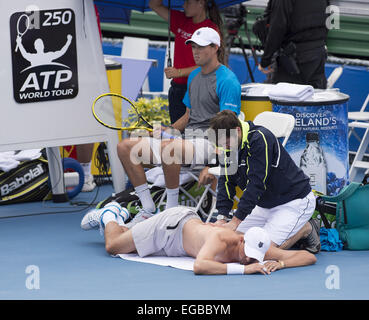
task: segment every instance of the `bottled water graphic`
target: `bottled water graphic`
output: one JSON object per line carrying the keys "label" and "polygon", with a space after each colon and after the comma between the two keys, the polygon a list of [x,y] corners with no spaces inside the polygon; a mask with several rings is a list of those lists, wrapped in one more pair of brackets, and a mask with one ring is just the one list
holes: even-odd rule
{"label": "bottled water graphic", "polygon": [[314,132],[308,132],[306,135],[306,146],[301,156],[300,161],[300,167],[304,172],[310,179],[310,183],[311,187],[317,191],[327,194],[327,184],[326,180],[327,174],[327,170],[326,161],[324,157],[323,151],[319,143],[319,137],[318,133]]}

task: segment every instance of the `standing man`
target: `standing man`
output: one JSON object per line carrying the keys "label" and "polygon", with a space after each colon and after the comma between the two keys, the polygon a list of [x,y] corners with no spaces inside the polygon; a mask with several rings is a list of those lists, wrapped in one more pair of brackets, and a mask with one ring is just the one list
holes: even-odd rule
{"label": "standing man", "polygon": [[327,16],[326,9],[329,4],[329,0],[312,0],[308,1],[290,0],[269,0],[265,13],[263,22],[259,23],[259,28],[254,28],[254,32],[262,38],[264,51],[259,67],[259,70],[270,76],[270,83],[287,82],[314,86],[314,88],[325,89],[327,84],[327,80],[325,74],[325,65],[327,54],[325,45],[328,31],[326,24]]}
{"label": "standing man", "polygon": [[[195,69],[190,75],[188,81],[188,88],[183,101],[186,106],[186,113],[171,126],[176,132],[185,133],[184,138],[170,139],[157,139],[149,137],[124,139],[118,145],[118,155],[127,174],[142,204],[142,209],[136,216],[130,224],[134,224],[153,215],[156,211],[155,204],[151,196],[144,171],[143,164],[162,164],[165,177],[167,196],[167,209],[178,205],[179,183],[179,176],[181,165],[205,165],[210,156],[214,153],[214,148],[205,135],[205,131],[209,128],[210,120],[216,113],[222,110],[229,110],[235,114],[240,114],[241,90],[239,81],[233,72],[219,62],[218,57],[218,51],[221,44],[219,33],[211,28],[205,27],[196,30],[190,39],[186,41],[186,45],[191,45],[195,62],[200,68]],[[195,136],[195,130],[202,135]]]}
{"label": "standing man", "polygon": [[[186,45],[186,40],[190,39],[193,33],[198,29],[202,27],[210,27],[221,33],[223,22],[214,0],[185,0],[183,6],[183,11],[173,10],[165,6],[162,0],[149,0],[149,7],[162,18],[170,23],[170,30],[175,35],[174,42],[174,59],[173,66],[169,66],[164,69],[165,75],[168,79],[172,79],[170,88],[168,92],[169,110],[170,119],[172,124],[176,122],[186,111],[186,105],[182,102],[187,89],[187,83],[189,74],[197,67],[193,57],[191,47]],[[222,58],[219,62],[223,63]],[[221,45],[220,49],[224,48]],[[223,58],[224,54],[220,56]]]}
{"label": "standing man", "polygon": [[221,130],[225,130],[225,135],[218,136],[217,145],[225,149],[229,149],[234,145],[238,146],[238,168],[235,174],[227,175],[227,169],[218,181],[217,207],[219,214],[218,218],[223,218],[217,223],[224,223],[233,206],[233,199],[236,193],[235,189],[238,185],[243,191],[238,207],[231,220],[222,226],[245,233],[250,227],[260,227],[265,229],[271,238],[272,244],[286,250],[303,238],[304,248],[313,254],[320,251],[319,227],[311,218],[314,212],[316,200],[309,183],[309,179],[294,162],[277,138],[266,128],[254,125],[251,121],[241,121],[231,112],[225,110],[220,112],[211,120],[210,128],[217,133]]}

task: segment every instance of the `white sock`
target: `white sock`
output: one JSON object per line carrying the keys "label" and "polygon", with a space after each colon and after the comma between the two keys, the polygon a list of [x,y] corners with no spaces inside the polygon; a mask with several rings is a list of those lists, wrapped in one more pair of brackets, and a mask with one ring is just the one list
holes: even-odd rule
{"label": "white sock", "polygon": [[109,222],[113,221],[116,222],[117,222],[116,215],[113,213],[109,211],[107,211],[103,214],[102,221],[105,227]]}
{"label": "white sock", "polygon": [[87,181],[88,177],[92,176],[91,171],[91,162],[87,162],[89,163],[81,163],[82,168],[83,170],[84,175],[85,173],[85,182]]}
{"label": "white sock", "polygon": [[83,169],[84,175],[86,176],[90,176],[91,174],[91,162],[87,163],[81,163],[81,165]]}
{"label": "white sock", "polygon": [[154,212],[156,211],[156,207],[154,202],[151,196],[150,190],[147,184],[148,183],[146,183],[139,186],[135,187],[135,190],[141,202],[142,206],[146,211],[150,212]]}
{"label": "white sock", "polygon": [[166,209],[167,209],[178,206],[178,205],[179,187],[178,187],[174,189],[166,189],[167,194]]}

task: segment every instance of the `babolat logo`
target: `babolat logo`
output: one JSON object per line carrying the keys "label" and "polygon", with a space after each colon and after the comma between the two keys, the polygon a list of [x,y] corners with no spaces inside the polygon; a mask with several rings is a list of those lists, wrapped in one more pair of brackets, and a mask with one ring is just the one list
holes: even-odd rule
{"label": "babolat logo", "polygon": [[10,33],[12,57],[13,81],[13,91],[14,99],[19,103],[27,103],[74,98],[78,93],[78,77],[75,24],[75,15],[72,9],[56,9],[58,10],[28,11],[14,13],[10,19]]}
{"label": "babolat logo", "polygon": [[27,183],[31,181],[41,175],[45,172],[41,164],[38,164],[35,168],[31,168],[27,173],[20,177],[16,177],[15,180],[0,187],[0,192],[1,196],[5,196],[12,192],[13,191],[18,189]]}

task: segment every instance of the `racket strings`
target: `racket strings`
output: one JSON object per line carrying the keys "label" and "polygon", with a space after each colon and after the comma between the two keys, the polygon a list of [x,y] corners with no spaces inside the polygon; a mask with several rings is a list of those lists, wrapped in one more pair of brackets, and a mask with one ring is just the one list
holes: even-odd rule
{"label": "racket strings", "polygon": [[22,37],[28,30],[30,26],[30,20],[28,16],[28,15],[23,14],[18,18],[17,25],[17,30],[18,36]]}
{"label": "racket strings", "polygon": [[140,129],[151,130],[152,126],[142,117],[133,103],[127,99],[119,95],[109,94],[105,94],[96,99],[94,103],[93,112],[96,119],[102,124],[106,126],[114,129],[123,130],[127,130],[131,131],[136,129]]}

